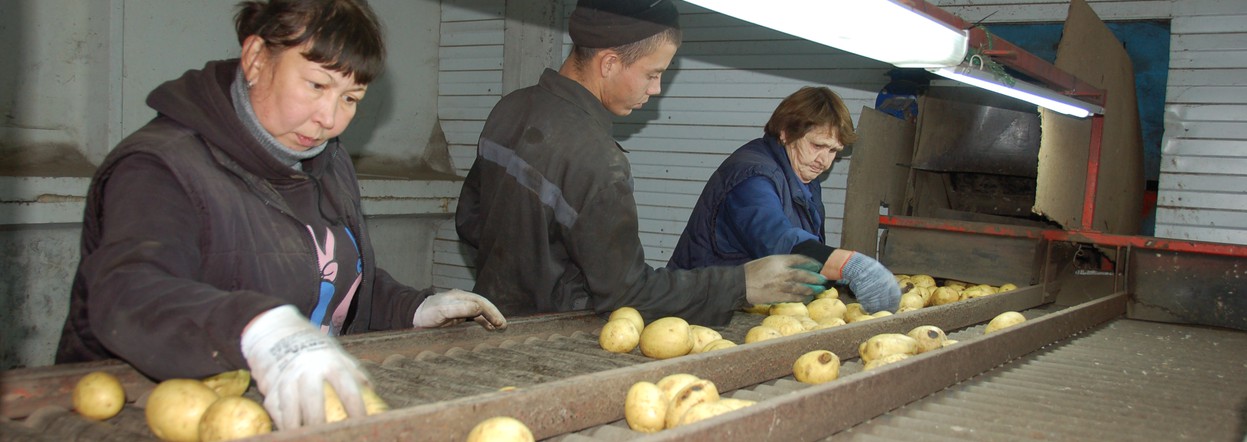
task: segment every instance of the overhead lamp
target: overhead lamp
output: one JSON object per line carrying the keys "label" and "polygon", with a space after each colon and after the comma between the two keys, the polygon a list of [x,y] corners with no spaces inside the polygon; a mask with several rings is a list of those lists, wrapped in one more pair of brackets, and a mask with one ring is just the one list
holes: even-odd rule
{"label": "overhead lamp", "polygon": [[1026,101],[1051,110],[1078,118],[1083,118],[1093,114],[1103,114],[1103,108],[1031,83],[1000,76],[989,70],[978,68],[971,65],[962,64],[954,67],[928,68],[927,70],[940,76],[996,92],[1008,96]]}
{"label": "overhead lamp", "polygon": [[904,4],[893,0],[685,0],[690,3],[788,34],[900,67],[924,68],[954,66],[963,60],[967,52],[968,36],[966,31],[954,28]]}

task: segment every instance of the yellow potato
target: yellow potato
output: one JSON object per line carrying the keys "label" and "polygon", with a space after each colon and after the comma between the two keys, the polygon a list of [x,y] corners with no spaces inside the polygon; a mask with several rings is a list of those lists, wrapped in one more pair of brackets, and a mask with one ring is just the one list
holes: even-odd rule
{"label": "yellow potato", "polygon": [[918,287],[908,292],[917,294],[923,298],[924,306],[928,306],[932,305],[932,295],[934,287]]}
{"label": "yellow potato", "polygon": [[219,397],[216,392],[198,380],[190,379],[169,379],[158,384],[148,397],[145,410],[146,421],[153,434],[162,440],[180,442],[194,442],[199,440],[199,423],[204,413]]}
{"label": "yellow potato", "polygon": [[643,330],[645,325],[641,314],[635,308],[624,306],[626,307],[621,307],[612,312],[607,321],[618,319],[627,319],[635,328],[638,334]]}
{"label": "yellow potato", "polygon": [[843,319],[839,318],[832,318],[821,322],[812,330],[820,330],[833,327],[845,325],[846,323]]}
{"label": "yellow potato", "polygon": [[853,322],[852,319],[858,316],[862,316],[869,315],[863,308],[860,303],[851,303],[846,305],[846,309],[845,313],[843,317],[847,322]]}
{"label": "yellow potato", "polygon": [[722,339],[721,334],[715,330],[704,326],[696,325],[690,325],[690,331],[693,336],[693,347],[690,353],[699,353],[705,351],[705,347],[711,342]]}
{"label": "yellow potato", "polygon": [[960,299],[963,300],[972,299],[987,296],[991,294],[981,289],[975,288],[970,288],[965,290],[960,293]]}
{"label": "yellow potato", "polygon": [[1019,324],[1025,321],[1026,319],[1023,315],[1015,311],[1008,311],[998,315],[989,322],[985,329],[984,333],[990,333],[1001,329]]}
{"label": "yellow potato", "polygon": [[626,353],[630,352],[637,347],[640,341],[640,334],[631,319],[621,317],[609,321],[604,325],[599,335],[599,343],[601,348],[609,352],[618,353]]}
{"label": "yellow potato", "polygon": [[910,277],[910,281],[917,287],[932,287],[936,286],[935,280],[932,276],[928,275],[918,274],[920,275],[914,275]]}
{"label": "yellow potato", "polygon": [[901,309],[909,308],[910,310],[919,309],[925,306],[925,301],[921,294],[912,292],[901,295],[900,299],[898,313],[900,308]]}
{"label": "yellow potato", "polygon": [[682,388],[700,379],[694,375],[685,373],[676,373],[664,377],[656,384],[663,393],[663,401],[668,404]]}
{"label": "yellow potato", "polygon": [[467,437],[466,442],[534,442],[535,438],[530,429],[522,422],[517,419],[506,416],[495,416],[480,422],[471,430]]}
{"label": "yellow potato", "polygon": [[744,308],[743,310],[749,313],[763,315],[769,315],[770,304],[756,304]]}
{"label": "yellow potato", "polygon": [[870,315],[874,318],[880,318],[892,315],[893,313],[889,311],[885,310],[882,310]]}
{"label": "yellow potato", "polygon": [[245,438],[270,433],[272,429],[272,422],[270,417],[260,404],[248,398],[237,396],[226,396],[218,399],[203,413],[199,426],[199,438],[201,442],[225,441]]}
{"label": "yellow potato", "polygon": [[243,369],[225,372],[203,379],[202,382],[223,397],[242,396],[248,388],[251,380],[249,370]]}
{"label": "yellow potato", "polygon": [[759,325],[751,328],[747,333],[745,339],[746,344],[765,341],[771,339],[779,338],[784,336],[780,331],[771,327]]}
{"label": "yellow potato", "polygon": [[946,345],[948,340],[944,331],[936,326],[927,325],[915,327],[915,328],[909,331],[908,336],[914,339],[918,342],[918,354],[941,348]]}
{"label": "yellow potato", "polygon": [[800,382],[811,384],[820,384],[837,379],[841,364],[840,360],[833,352],[825,350],[816,350],[804,354],[795,361],[793,367],[794,377]]}
{"label": "yellow potato", "polygon": [[642,353],[646,356],[657,359],[666,359],[686,355],[692,350],[693,341],[689,325],[684,319],[677,317],[665,317],[654,321],[645,327],[640,336],[640,346]]}
{"label": "yellow potato", "polygon": [[990,285],[984,284],[980,284],[975,286],[967,288],[970,289],[978,289],[983,291],[988,295],[992,294],[996,294],[999,290],[997,288]]}
{"label": "yellow potato", "polygon": [[784,302],[772,304],[769,311],[769,315],[780,315],[803,316],[809,316],[808,309],[805,304],[798,302]]}
{"label": "yellow potato", "polygon": [[962,295],[956,291],[947,287],[938,287],[932,292],[931,299],[931,305],[935,306],[948,304],[960,300]]}
{"label": "yellow potato", "polygon": [[730,348],[736,346],[737,344],[729,340],[725,339],[720,339],[707,343],[701,352],[708,352],[721,349]]}
{"label": "yellow potato", "polygon": [[1000,292],[1005,292],[1015,290],[1019,287],[1011,283],[1005,283],[1000,286],[998,290],[998,294]]}
{"label": "yellow potato", "polygon": [[799,321],[803,327],[804,331],[809,331],[814,329],[818,324],[818,322],[808,317],[798,317]]}
{"label": "yellow potato", "polygon": [[665,420],[666,427],[671,428],[675,427],[686,412],[694,406],[701,403],[719,401],[719,395],[716,387],[710,380],[698,379],[679,390],[672,398],[669,404]]}
{"label": "yellow potato", "polygon": [[796,316],[784,315],[770,315],[762,321],[761,326],[769,327],[778,331],[784,336],[788,336],[803,332],[805,329],[800,320]]}
{"label": "yellow potato", "polygon": [[713,402],[704,402],[696,404],[687,410],[678,420],[673,427],[687,425],[719,415],[727,413],[734,410],[731,405],[722,403],[721,401],[715,401]]}
{"label": "yellow potato", "polygon": [[891,354],[878,359],[872,360],[864,364],[864,371],[872,370],[879,367],[906,359],[912,355],[902,353],[898,353],[896,354]]}
{"label": "yellow potato", "polygon": [[884,357],[893,354],[903,354],[914,355],[918,354],[918,342],[914,339],[906,335],[894,333],[885,333],[876,335],[859,345],[859,357],[865,362]]}
{"label": "yellow potato", "polygon": [[755,404],[755,401],[742,399],[730,398],[722,398],[716,403],[724,404],[730,406],[734,410],[744,408]]}
{"label": "yellow potato", "polygon": [[828,298],[833,299],[838,299],[839,295],[838,291],[834,287],[830,287],[822,292],[815,295],[815,300],[820,299]]}
{"label": "yellow potato", "polygon": [[913,307],[909,306],[904,306],[906,307],[899,307],[896,313],[902,313],[906,312],[919,310],[920,308]]}
{"label": "yellow potato", "polygon": [[625,419],[631,429],[645,433],[650,433],[662,430],[665,426],[666,410],[669,402],[660,387],[653,383],[642,381],[634,384],[628,391],[625,402]]}
{"label": "yellow potato", "polygon": [[[343,403],[333,387],[328,382],[324,383],[325,411],[326,422],[337,422],[347,419],[348,414]],[[389,410],[389,407],[370,387],[364,386],[361,389],[361,397],[364,402],[367,414],[372,415],[380,413]]]}
{"label": "yellow potato", "polygon": [[88,420],[101,421],[111,418],[119,413],[126,402],[124,389],[120,381],[114,376],[106,372],[96,371],[83,376],[75,385],[72,396],[74,410]]}
{"label": "yellow potato", "polygon": [[808,314],[810,318],[818,322],[822,322],[834,318],[844,319],[847,308],[845,304],[840,300],[835,298],[824,298],[820,299],[816,299],[810,303],[807,307]]}

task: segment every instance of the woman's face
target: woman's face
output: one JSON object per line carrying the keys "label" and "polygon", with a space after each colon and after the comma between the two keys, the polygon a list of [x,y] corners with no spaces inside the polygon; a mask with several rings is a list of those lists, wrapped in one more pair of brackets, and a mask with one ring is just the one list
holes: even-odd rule
{"label": "woman's face", "polygon": [[302,54],[306,48],[291,48],[275,55],[267,50],[262,39],[253,35],[245,40],[242,61],[245,67],[244,75],[251,85],[249,93],[252,105],[260,123],[274,138],[293,151],[305,151],[341,134],[346,128],[355,114],[358,102],[364,97],[367,86],[358,84],[351,78],[306,59]]}
{"label": "woman's face", "polygon": [[830,168],[836,156],[845,147],[838,141],[835,128],[828,125],[813,128],[800,138],[791,139],[785,134],[781,136],[781,141],[785,147],[793,169],[802,182],[808,184]]}

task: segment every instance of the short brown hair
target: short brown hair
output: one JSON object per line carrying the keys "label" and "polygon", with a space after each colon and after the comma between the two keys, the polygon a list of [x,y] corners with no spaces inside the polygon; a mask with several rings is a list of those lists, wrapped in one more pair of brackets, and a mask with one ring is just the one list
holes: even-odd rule
{"label": "short brown hair", "polygon": [[[608,49],[613,50],[618,53],[623,64],[630,65],[645,56],[655,51],[664,43],[671,43],[678,47],[682,44],[682,33],[680,29],[668,27],[663,31],[641,40]],[[570,57],[575,65],[581,68],[600,51],[607,48],[588,48],[573,44]]]}
{"label": "short brown hair", "polygon": [[815,87],[805,86],[785,98],[775,109],[764,130],[766,134],[777,138],[786,133],[790,139],[805,136],[809,131],[818,127],[829,126],[835,130],[839,142],[847,147],[856,141],[857,137],[848,108],[841,98],[828,87]]}
{"label": "short brown hair", "polygon": [[256,35],[263,39],[267,47],[275,53],[311,42],[309,49],[303,54],[306,59],[353,78],[356,83],[366,85],[382,73],[385,61],[385,51],[380,22],[366,0],[252,0],[240,2],[235,17],[236,30],[240,44],[249,36]]}

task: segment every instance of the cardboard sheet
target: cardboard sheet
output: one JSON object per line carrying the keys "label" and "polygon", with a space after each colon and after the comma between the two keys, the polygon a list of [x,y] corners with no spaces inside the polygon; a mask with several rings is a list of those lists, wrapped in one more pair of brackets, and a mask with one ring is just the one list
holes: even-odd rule
{"label": "cardboard sheet", "polygon": [[[1084,0],[1072,0],[1054,65],[1107,92],[1097,192],[1095,196],[1092,230],[1117,234],[1139,234],[1144,190],[1142,141],[1136,101],[1133,70],[1130,58],[1122,45]],[[1078,119],[1047,110],[1041,110],[1042,134],[1037,182],[1035,211],[1068,229],[1077,230],[1083,227],[1083,206],[1088,166],[1092,118]]]}
{"label": "cardboard sheet", "polygon": [[901,212],[909,170],[908,164],[913,154],[915,125],[877,110],[864,107],[860,114],[857,131],[860,136],[853,148],[853,153],[845,200],[845,212],[843,220],[841,247],[877,257],[878,218],[881,204],[887,205],[889,215],[906,215]]}

